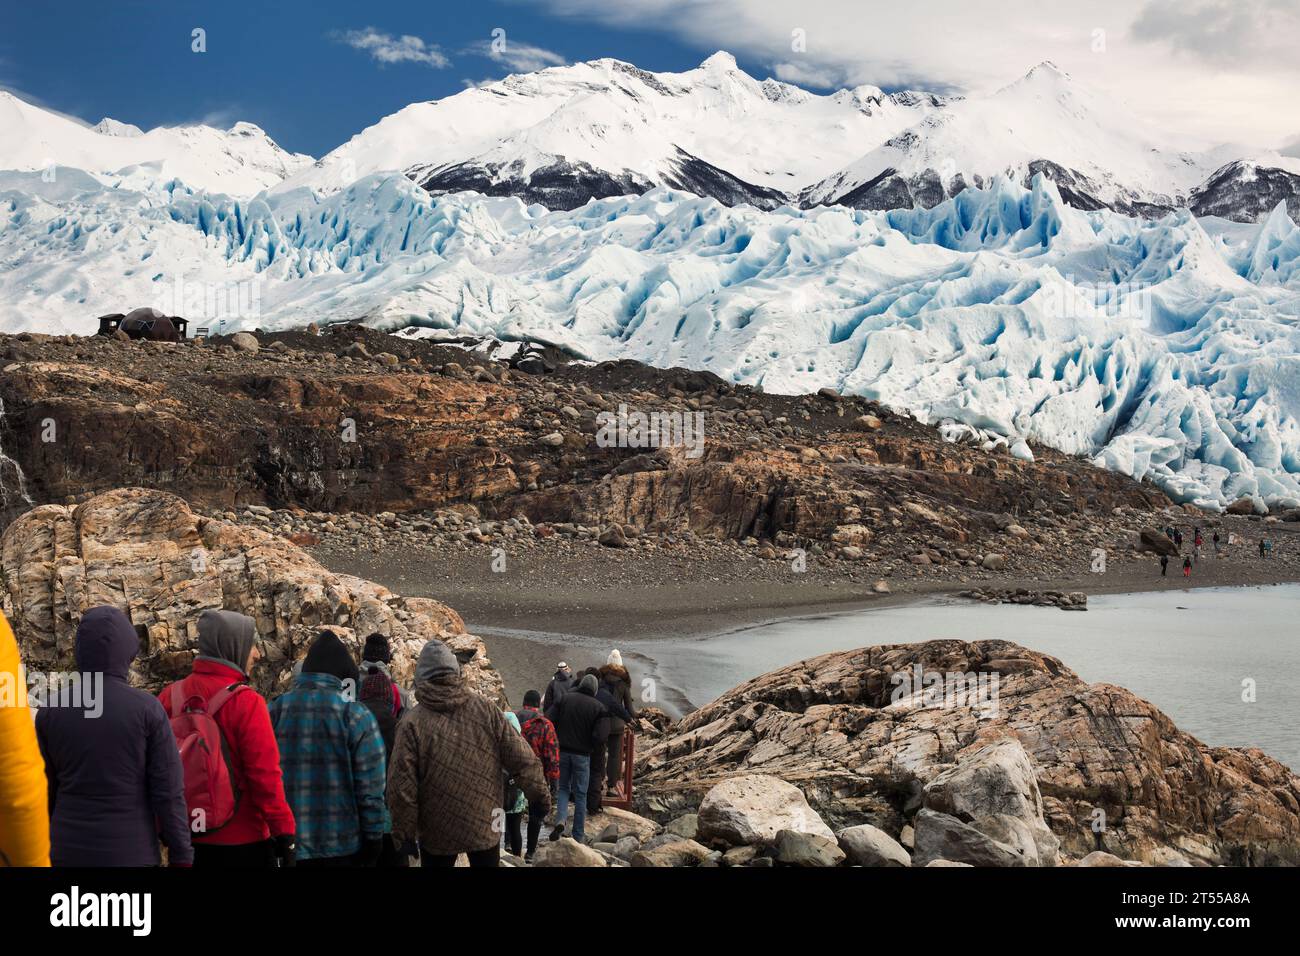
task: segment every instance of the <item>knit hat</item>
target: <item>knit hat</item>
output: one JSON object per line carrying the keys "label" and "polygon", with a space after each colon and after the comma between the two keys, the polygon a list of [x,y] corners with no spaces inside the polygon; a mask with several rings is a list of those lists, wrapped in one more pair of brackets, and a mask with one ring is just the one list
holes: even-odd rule
{"label": "knit hat", "polygon": [[392,659],[388,638],[379,633],[373,633],[366,638],[362,654],[362,662],[375,662],[390,663]]}
{"label": "knit hat", "polygon": [[421,651],[416,664],[415,675],[416,681],[435,681],[441,678],[460,675],[460,665],[451,649],[442,641],[436,638],[428,641]]}
{"label": "knit hat", "polygon": [[335,676],[345,683],[350,680],[355,688],[359,681],[359,670],[348,649],[332,631],[322,630],[318,634],[308,651],[303,664],[303,673],[320,673]]}
{"label": "knit hat", "polygon": [[255,626],[252,618],[232,611],[208,609],[202,612],[197,622],[198,634],[198,659],[211,661],[225,665],[243,673],[256,640]]}
{"label": "knit hat", "polygon": [[386,701],[391,704],[393,695],[391,682],[381,673],[375,672],[368,676],[362,681],[360,689],[359,700],[364,701],[372,698]]}
{"label": "knit hat", "polygon": [[607,659],[607,664],[623,667],[623,663],[620,651],[617,649],[612,649]]}
{"label": "knit hat", "polygon": [[579,692],[594,697],[597,693],[599,685],[597,678],[591,674],[587,674],[581,680],[578,687]]}

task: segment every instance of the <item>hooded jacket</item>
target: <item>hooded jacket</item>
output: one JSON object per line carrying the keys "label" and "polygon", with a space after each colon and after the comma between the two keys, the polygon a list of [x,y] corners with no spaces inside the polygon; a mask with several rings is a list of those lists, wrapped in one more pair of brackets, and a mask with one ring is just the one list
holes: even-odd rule
{"label": "hooded jacket", "polygon": [[631,695],[631,680],[629,672],[620,664],[609,663],[599,669],[601,684],[618,703],[620,707],[611,707],[610,735],[619,735],[623,733],[627,721],[634,721],[636,714]]}
{"label": "hooded jacket", "polygon": [[369,710],[355,699],[356,683],[348,690],[338,672],[347,672],[355,682],[356,668],[338,637],[323,631],[313,644],[292,689],[270,704],[270,718],[280,750],[285,793],[297,824],[298,859],[340,858],[357,854],[363,841],[380,841],[389,828],[385,802],[385,747],[378,725]]}
{"label": "hooded jacket", "polygon": [[[225,825],[210,833],[191,835],[194,842],[209,845],[241,845],[295,832],[295,821],[284,792],[279,750],[264,697],[247,686],[229,698],[214,717],[227,745],[229,766],[240,799],[234,816]],[[254,621],[243,615],[226,611],[205,611],[199,618],[199,653],[189,677],[164,687],[157,697],[169,716],[176,705],[195,695],[210,700],[221,689],[236,684],[247,684],[248,678],[242,669],[255,642]]]}
{"label": "hooded jacket", "polygon": [[50,856],[47,780],[27,698],[27,687],[21,666],[18,648],[5,617],[0,613],[0,681],[9,685],[0,684],[0,866],[49,866]]}
{"label": "hooded jacket", "polygon": [[577,689],[567,694],[547,710],[545,716],[554,724],[560,751],[589,756],[594,749],[605,746],[609,723],[609,712],[596,698],[596,677],[590,676],[590,685],[580,681]]}
{"label": "hooded jacket", "polygon": [[464,682],[453,652],[437,639],[427,642],[417,662],[415,688],[416,704],[398,726],[388,781],[388,797],[393,819],[394,841],[418,840],[424,854],[449,855],[491,848],[499,843],[500,831],[493,826],[503,798],[503,772],[513,776],[529,801],[550,807],[550,794],[539,763],[531,748],[492,702],[471,690]]}
{"label": "hooded jacket", "polygon": [[36,732],[46,764],[51,822],[51,862],[56,866],[152,866],[160,863],[158,834],[168,846],[170,862],[184,865],[193,862],[180,761],[176,741],[162,706],[153,695],[128,685],[129,666],[139,650],[139,638],[126,616],[116,607],[100,606],[85,612],[75,637],[75,658],[82,685],[79,695],[54,693],[37,715]]}
{"label": "hooded jacket", "polygon": [[577,676],[571,673],[566,674],[563,670],[557,669],[543,694],[542,705],[543,711],[547,710],[565,696],[565,694],[574,689],[577,683]]}

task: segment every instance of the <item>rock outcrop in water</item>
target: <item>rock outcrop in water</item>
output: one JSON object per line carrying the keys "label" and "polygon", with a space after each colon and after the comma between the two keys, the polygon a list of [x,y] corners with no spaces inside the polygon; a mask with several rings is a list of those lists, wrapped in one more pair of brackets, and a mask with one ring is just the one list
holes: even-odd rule
{"label": "rock outcrop in water", "polygon": [[152,689],[187,673],[195,652],[197,615],[208,607],[234,610],[254,617],[264,656],[254,669],[253,684],[266,694],[286,689],[293,667],[320,628],[332,628],[359,657],[364,638],[375,631],[390,637],[395,679],[410,687],[416,658],[427,639],[442,639],[456,652],[477,691],[504,702],[502,683],[479,639],[467,633],[457,612],[432,599],[401,597],[370,581],[331,573],[292,543],[261,530],[195,515],[182,499],[164,492],[142,489],[120,489],[93,497],[79,506],[44,505],[17,518],[0,538],[0,596],[29,670],[71,670],[75,630],[84,611],[109,603],[124,610],[142,635],[142,648],[134,666],[137,683]]}
{"label": "rock outcrop in water", "polygon": [[874,826],[884,837],[913,847],[913,866],[941,860],[989,865],[1048,865],[1079,860],[1096,850],[1148,863],[1259,865],[1300,863],[1300,777],[1257,749],[1211,748],[1178,729],[1160,710],[1119,686],[1086,683],[1057,660],[1009,642],[948,640],[836,652],[789,666],[746,682],[680,721],[668,734],[637,755],[638,801],[647,812],[667,818],[699,807],[714,786],[735,776],[768,775],[795,784],[836,832],[860,825]]}

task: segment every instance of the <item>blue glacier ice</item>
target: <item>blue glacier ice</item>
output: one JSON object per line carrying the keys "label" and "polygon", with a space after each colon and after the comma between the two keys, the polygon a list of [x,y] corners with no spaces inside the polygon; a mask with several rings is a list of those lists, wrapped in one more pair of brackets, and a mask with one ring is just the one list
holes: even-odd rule
{"label": "blue glacier ice", "polygon": [[873,212],[835,207],[759,211],[663,188],[561,211],[470,193],[432,197],[401,176],[376,174],[322,199],[304,189],[240,199],[192,190],[177,180],[156,188],[111,187],[71,171],[49,185],[36,173],[0,173],[0,330],[88,331],[95,314],[153,302],[177,283],[256,283],[258,313],[230,317],[229,327],[286,328],[321,319],[353,318],[390,331],[416,325],[437,334],[476,334],[557,342],[592,360],[623,358],[710,370],[729,380],[789,394],[829,386],[870,397],[943,427],[945,436],[1028,457],[1035,442],[1156,483],[1177,500],[1215,509],[1244,496],[1266,504],[1300,505],[1300,232],[1281,205],[1256,226],[1228,228],[1181,211],[1153,221],[1074,209],[1041,177],[1027,189],[1003,178],[927,209]]}

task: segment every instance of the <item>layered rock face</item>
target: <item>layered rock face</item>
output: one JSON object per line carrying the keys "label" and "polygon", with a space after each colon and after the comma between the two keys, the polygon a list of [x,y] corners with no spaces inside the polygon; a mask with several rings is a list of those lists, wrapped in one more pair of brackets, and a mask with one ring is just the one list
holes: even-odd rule
{"label": "layered rock face", "polygon": [[1100,850],[1128,859],[1162,864],[1174,856],[1203,864],[1300,864],[1300,777],[1257,749],[1209,748],[1177,727],[1153,705],[1114,685],[1087,684],[1057,660],[1005,641],[934,641],[921,644],[874,647],[825,655],[753,679],[683,719],[668,734],[638,754],[638,799],[645,810],[662,817],[691,810],[717,783],[739,775],[769,774],[796,785],[844,841],[845,828],[871,824],[886,837],[914,844],[913,866],[939,859],[997,865],[1054,865]]}
{"label": "layered rock face", "polygon": [[292,668],[321,628],[332,629],[359,657],[365,637],[378,631],[391,639],[394,678],[409,688],[420,648],[430,639],[444,640],[455,652],[472,686],[492,699],[505,700],[501,681],[478,638],[468,634],[458,613],[433,599],[401,597],[372,582],[331,573],[289,541],[259,530],[195,515],[181,498],[161,491],[122,488],[92,498],[77,507],[42,505],[15,520],[0,539],[3,610],[10,620],[28,670],[72,670],[76,626],[87,609],[108,603],[124,610],[141,634],[141,652],[135,663],[134,680],[152,691],[187,673],[196,652],[197,618],[204,609],[228,609],[253,617],[264,656],[254,668],[253,683],[262,693],[280,693],[290,684]]}
{"label": "layered rock face", "polygon": [[[942,440],[936,430],[857,398],[770,395],[702,373],[617,362],[592,367],[559,361],[527,374],[483,354],[356,328],[338,328],[327,334],[283,333],[241,343],[134,343],[105,338],[0,337],[0,447],[26,472],[28,492],[37,503],[75,500],[117,487],[153,487],[173,492],[207,510],[253,504],[321,512],[406,512],[470,503],[487,519],[525,515],[535,522],[626,525],[642,531],[684,531],[741,539],[750,536],[787,544],[815,541],[846,560],[861,560],[877,549],[930,563],[977,564],[982,552],[1015,547],[1031,566],[1064,549],[1101,533],[1131,529],[1133,517],[1117,518],[1115,508],[1151,512],[1169,502],[1155,489],[1044,449],[1037,463]],[[698,445],[601,440],[601,417],[623,409],[699,422]],[[1024,513],[1025,537],[1008,539],[1009,513]],[[0,501],[0,524],[18,510],[14,501]]]}

